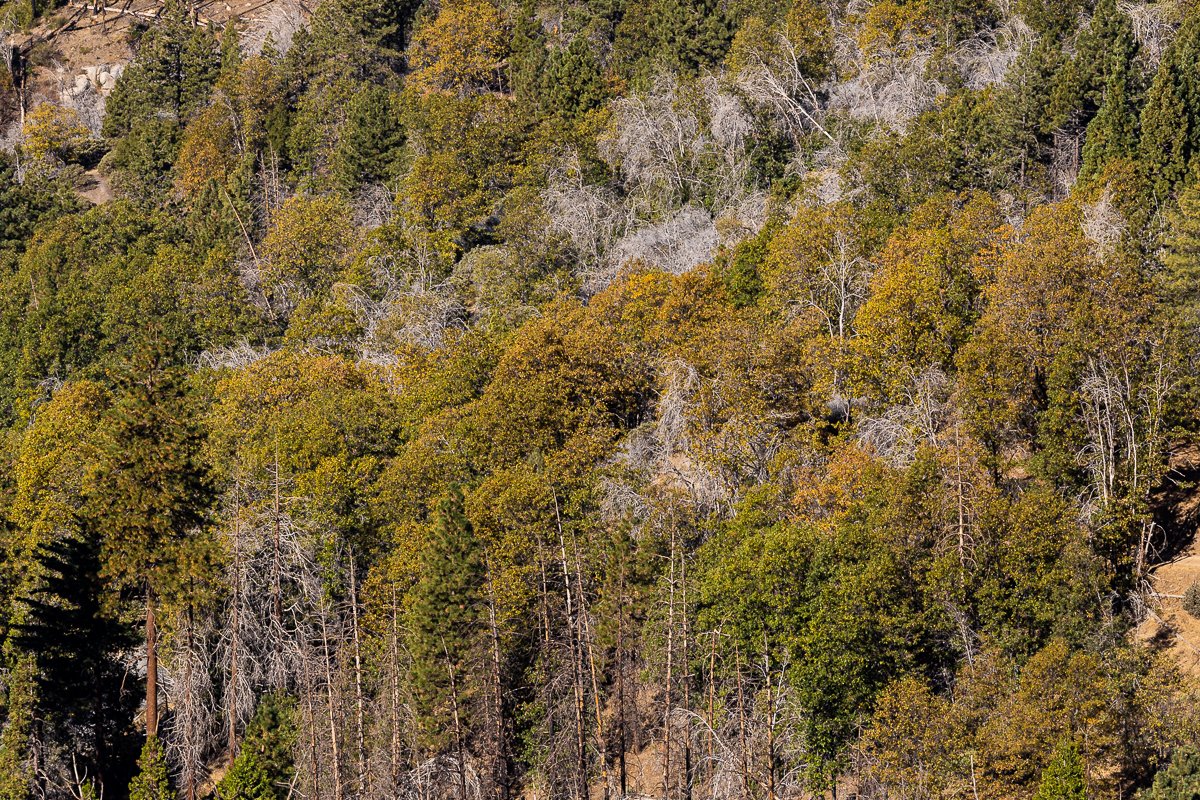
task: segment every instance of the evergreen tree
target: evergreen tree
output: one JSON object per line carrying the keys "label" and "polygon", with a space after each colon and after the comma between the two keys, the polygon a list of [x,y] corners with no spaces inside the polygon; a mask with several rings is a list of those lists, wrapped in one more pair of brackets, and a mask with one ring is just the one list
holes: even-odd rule
{"label": "evergreen tree", "polygon": [[1163,267],[1159,282],[1159,296],[1188,325],[1200,325],[1200,185],[1194,185],[1180,194],[1178,206],[1169,216],[1169,227],[1165,239],[1162,259]]}
{"label": "evergreen tree", "polygon": [[109,416],[106,449],[90,500],[102,533],[103,575],[117,591],[136,598],[144,608],[147,655],[146,709],[147,731],[152,738],[157,734],[157,665],[158,613],[164,602],[189,580],[183,565],[199,562],[187,553],[198,541],[189,538],[204,518],[211,491],[201,459],[202,435],[195,422],[183,370],[166,363],[160,351],[165,343],[151,340],[138,349],[117,376],[117,399]]}
{"label": "evergreen tree", "polygon": [[1076,745],[1071,741],[1064,739],[1058,745],[1050,762],[1043,772],[1034,800],[1086,800],[1086,789],[1083,759]]}
{"label": "evergreen tree", "polygon": [[518,101],[529,108],[541,109],[540,93],[544,83],[543,78],[545,66],[548,57],[542,25],[535,15],[533,4],[527,1],[523,3],[517,15],[511,39],[509,62],[510,85]]}
{"label": "evergreen tree", "polygon": [[1196,74],[1195,65],[1200,62],[1200,11],[1192,10],[1165,54],[1151,86],[1141,118],[1142,133],[1141,146],[1142,166],[1153,181],[1155,197],[1164,202],[1188,176],[1195,158],[1200,151],[1200,75]]}
{"label": "evergreen tree", "polygon": [[221,69],[221,56],[212,33],[205,27],[192,24],[180,0],[169,0],[158,22],[144,32],[138,42],[134,60],[122,74],[107,103],[104,130],[105,136],[114,137],[129,133],[139,123],[165,117],[178,122],[183,121],[205,103]]}
{"label": "evergreen tree", "polygon": [[1141,800],[1200,800],[1200,752],[1194,747],[1180,747],[1174,752],[1169,763],[1156,774],[1152,786],[1141,795]]}
{"label": "evergreen tree", "polygon": [[479,636],[484,568],[479,545],[463,510],[463,495],[455,488],[440,504],[422,559],[422,577],[414,592],[415,601],[412,610],[412,680],[418,708],[428,732],[429,741],[436,750],[451,746],[462,749],[469,729],[468,700],[472,693],[472,674]]}
{"label": "evergreen tree", "polygon": [[568,47],[554,51],[549,57],[542,75],[541,97],[545,113],[570,117],[578,115],[601,105],[606,98],[606,91],[599,66],[587,37],[579,34],[572,41]]}
{"label": "evergreen tree", "polygon": [[129,800],[176,800],[176,795],[170,786],[165,752],[158,737],[152,734],[147,739],[138,760],[138,772],[131,781],[129,787]]}
{"label": "evergreen tree", "polygon": [[102,607],[103,585],[100,575],[99,546],[94,537],[70,537],[47,546],[39,556],[39,571],[45,582],[24,603],[28,610],[26,621],[20,624],[12,640],[15,647],[36,657],[37,711],[56,741],[63,743],[81,760],[77,764],[102,787],[126,786],[136,752],[131,726],[138,696],[125,685],[125,668],[119,657],[138,641],[130,627],[106,613]]}
{"label": "evergreen tree", "polygon": [[245,732],[238,754],[229,770],[218,786],[217,793],[219,800],[284,800],[289,794],[288,790],[294,771],[292,751],[296,738],[295,703],[291,698],[279,695],[267,695],[262,698]]}
{"label": "evergreen tree", "polygon": [[379,182],[395,177],[397,164],[405,139],[399,95],[373,84],[362,84],[356,89],[345,110],[346,117],[340,131],[338,146],[334,158],[339,179],[344,187],[351,190],[365,183]]}
{"label": "evergreen tree", "polygon": [[1138,144],[1138,118],[1136,105],[1131,94],[1133,90],[1127,71],[1113,73],[1105,90],[1104,99],[1097,114],[1088,125],[1082,154],[1081,179],[1099,175],[1105,166],[1114,160],[1136,156]]}

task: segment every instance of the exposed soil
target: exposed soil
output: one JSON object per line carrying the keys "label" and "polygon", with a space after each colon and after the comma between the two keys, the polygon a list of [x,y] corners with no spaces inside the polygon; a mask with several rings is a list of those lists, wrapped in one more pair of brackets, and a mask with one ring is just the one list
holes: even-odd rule
{"label": "exposed soil", "polygon": [[1155,497],[1156,520],[1164,532],[1161,555],[1168,560],[1154,568],[1150,574],[1154,594],[1147,618],[1137,629],[1138,639],[1162,648],[1172,654],[1184,672],[1200,680],[1200,621],[1182,609],[1182,596],[1191,585],[1200,580],[1200,543],[1196,535],[1200,527],[1200,448],[1192,447],[1172,454],[1171,469],[1162,489]]}

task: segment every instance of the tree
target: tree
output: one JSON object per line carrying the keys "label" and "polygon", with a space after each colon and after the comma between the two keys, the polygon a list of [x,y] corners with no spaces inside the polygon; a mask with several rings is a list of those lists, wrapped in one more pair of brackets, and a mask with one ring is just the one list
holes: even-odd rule
{"label": "tree", "polygon": [[1151,85],[1141,117],[1141,158],[1147,173],[1154,180],[1154,193],[1160,202],[1165,201],[1188,176],[1194,158],[1200,150],[1200,81],[1190,67],[1200,55],[1200,14],[1193,10],[1188,15],[1164,56]]}
{"label": "tree", "polygon": [[10,641],[14,647],[35,657],[38,716],[49,724],[47,732],[78,756],[75,768],[101,788],[127,785],[137,750],[130,726],[136,709],[136,693],[125,687],[125,671],[119,655],[137,643],[135,630],[103,609],[104,585],[100,578],[99,542],[89,530],[83,536],[61,539],[46,546],[39,555],[39,570],[44,582],[23,601],[28,613]]}
{"label": "tree", "polygon": [[288,200],[279,211],[261,246],[264,263],[264,285],[274,313],[285,318],[300,302],[329,289],[343,267],[355,237],[347,203],[337,195],[307,197],[298,195]]}
{"label": "tree", "polygon": [[1193,747],[1184,746],[1176,749],[1172,754],[1169,762],[1156,773],[1152,786],[1141,795],[1146,800],[1194,800],[1200,796],[1200,753]]}
{"label": "tree", "polygon": [[1057,746],[1050,762],[1043,772],[1034,800],[1083,800],[1087,797],[1083,759],[1074,743],[1068,740],[1062,740]]}
{"label": "tree", "polygon": [[484,565],[478,542],[463,511],[463,498],[460,490],[454,489],[438,505],[436,518],[422,557],[422,577],[413,592],[414,600],[411,612],[412,639],[409,645],[413,658],[413,686],[427,741],[435,752],[450,750],[458,760],[460,779],[465,780],[467,746],[474,719],[471,700],[476,693],[475,659],[479,643],[484,581]]}
{"label": "tree", "polygon": [[288,795],[288,790],[295,768],[292,752],[297,740],[295,700],[281,695],[271,694],[262,697],[242,740],[238,754],[217,787],[217,797],[221,800],[284,800]]}
{"label": "tree", "polygon": [[156,735],[149,734],[138,760],[138,772],[129,785],[129,800],[174,800],[176,795],[169,782],[166,757],[162,744]]}
{"label": "tree", "polygon": [[413,72],[409,80],[411,85],[424,92],[446,92],[460,97],[506,86],[503,62],[507,52],[507,37],[504,23],[496,6],[489,0],[450,0],[440,5],[436,17],[417,27],[409,47],[409,57]]}
{"label": "tree", "polygon": [[165,5],[161,18],[142,33],[137,43],[135,58],[122,74],[108,102],[104,130],[106,137],[116,137],[127,134],[139,124],[163,115],[180,124],[203,106],[220,71],[221,59],[217,42],[207,27],[192,24],[182,0],[172,0]]}
{"label": "tree", "polygon": [[145,712],[147,736],[156,742],[158,727],[158,667],[159,613],[188,582],[184,565],[194,561],[194,550],[203,546],[195,531],[205,519],[211,491],[201,459],[202,435],[197,427],[182,370],[165,362],[157,349],[162,343],[150,342],[134,355],[117,377],[116,399],[106,422],[107,439],[96,481],[89,498],[102,535],[103,574],[115,590],[135,596],[144,610],[147,663]]}

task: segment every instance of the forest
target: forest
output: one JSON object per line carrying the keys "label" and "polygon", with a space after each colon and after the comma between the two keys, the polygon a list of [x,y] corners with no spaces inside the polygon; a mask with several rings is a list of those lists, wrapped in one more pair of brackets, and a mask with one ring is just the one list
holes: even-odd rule
{"label": "forest", "polygon": [[[1126,800],[1196,800],[1200,787],[1200,467],[1200,7],[1183,0],[289,0],[217,24],[211,3],[165,0],[152,5],[6,0],[0,17],[0,800]],[[117,13],[108,44],[131,53],[94,85],[63,70],[85,51],[61,42],[90,18]]]}

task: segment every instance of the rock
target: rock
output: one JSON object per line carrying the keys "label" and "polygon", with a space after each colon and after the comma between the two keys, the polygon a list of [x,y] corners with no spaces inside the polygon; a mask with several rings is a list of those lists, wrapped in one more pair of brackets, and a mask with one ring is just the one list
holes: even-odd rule
{"label": "rock", "polygon": [[93,65],[84,67],[84,74],[89,82],[96,82],[98,73],[101,68],[97,65]]}

